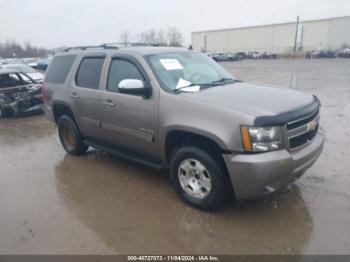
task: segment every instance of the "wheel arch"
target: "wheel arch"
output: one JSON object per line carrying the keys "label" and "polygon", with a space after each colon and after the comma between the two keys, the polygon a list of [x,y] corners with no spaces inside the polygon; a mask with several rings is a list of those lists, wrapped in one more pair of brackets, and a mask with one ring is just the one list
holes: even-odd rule
{"label": "wheel arch", "polygon": [[72,119],[76,122],[73,111],[69,105],[65,103],[57,102],[59,103],[55,103],[52,107],[53,115],[55,123],[57,124],[60,117],[60,116],[64,115],[68,115],[68,116],[72,117]]}
{"label": "wheel arch", "polygon": [[162,156],[164,160],[168,163],[170,158],[171,154],[175,148],[182,144],[185,145],[203,145],[203,147],[209,147],[216,151],[221,155],[225,150],[225,143],[221,139],[214,135],[206,131],[193,129],[175,128],[167,131],[162,144],[163,146],[161,150]]}

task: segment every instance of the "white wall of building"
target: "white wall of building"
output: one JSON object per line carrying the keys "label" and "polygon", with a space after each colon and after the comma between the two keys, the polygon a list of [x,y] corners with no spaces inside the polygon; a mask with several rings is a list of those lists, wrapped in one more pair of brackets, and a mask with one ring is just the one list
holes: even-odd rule
{"label": "white wall of building", "polygon": [[[196,32],[192,33],[192,45],[195,50],[200,50],[205,48],[205,41],[207,52],[234,51],[256,51],[260,52],[269,51],[279,53],[291,52],[293,50],[296,30],[296,23],[285,23],[272,25],[230,29]],[[340,47],[344,42],[350,44],[350,17],[326,19],[313,21],[300,22],[302,31],[300,42],[303,51],[322,49],[335,49]]]}
{"label": "white wall of building", "polygon": [[307,22],[303,23],[303,38],[302,40],[303,50],[313,50],[324,49],[328,47],[328,43],[329,21],[323,21]]}
{"label": "white wall of building", "polygon": [[345,18],[332,19],[330,22],[329,30],[330,29],[328,37],[328,45],[335,49],[340,47],[345,43],[349,45],[350,45],[350,17]]}
{"label": "white wall of building", "polygon": [[[244,48],[248,50],[253,50],[257,48],[262,49],[268,49],[272,48],[273,44],[273,27],[267,26],[262,27],[255,27],[244,29],[228,30],[228,45],[227,49],[233,51],[240,50]],[[257,43],[257,39],[259,39],[259,43]]]}
{"label": "white wall of building", "polygon": [[295,37],[296,25],[295,23],[292,23],[288,24],[274,25],[273,45],[273,49],[271,50],[266,50],[268,51],[278,53],[289,52],[293,49],[294,45]]}

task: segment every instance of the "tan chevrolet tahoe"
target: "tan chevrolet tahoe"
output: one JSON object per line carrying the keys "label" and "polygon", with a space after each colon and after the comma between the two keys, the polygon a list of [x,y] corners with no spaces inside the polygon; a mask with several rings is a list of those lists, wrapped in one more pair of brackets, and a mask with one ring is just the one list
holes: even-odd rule
{"label": "tan chevrolet tahoe", "polygon": [[325,135],[319,124],[320,103],[317,97],[294,90],[249,84],[238,80],[205,54],[180,48],[156,47],[131,47],[119,48],[105,45],[98,47],[71,48],[55,56],[47,71],[42,89],[46,114],[57,126],[60,140],[65,150],[70,154],[81,155],[91,146],[155,168],[168,170],[175,189],[184,201],[195,207],[206,210],[212,210],[220,207],[230,195],[239,200],[246,200],[260,198],[278,191],[300,177],[317,159],[322,151]]}

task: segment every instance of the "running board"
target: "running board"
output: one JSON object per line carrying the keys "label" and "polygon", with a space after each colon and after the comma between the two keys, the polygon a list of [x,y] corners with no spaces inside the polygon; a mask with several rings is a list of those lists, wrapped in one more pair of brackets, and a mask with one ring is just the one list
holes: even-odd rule
{"label": "running board", "polygon": [[92,140],[86,139],[84,143],[92,147],[108,152],[112,154],[131,161],[159,170],[166,170],[167,166],[165,165],[159,160],[134,152],[104,143],[97,142]]}

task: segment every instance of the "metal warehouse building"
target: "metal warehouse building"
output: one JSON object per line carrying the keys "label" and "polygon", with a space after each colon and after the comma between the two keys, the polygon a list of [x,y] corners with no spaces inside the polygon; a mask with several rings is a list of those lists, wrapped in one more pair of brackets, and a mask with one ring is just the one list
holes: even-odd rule
{"label": "metal warehouse building", "polygon": [[[297,22],[286,23],[246,27],[215,30],[192,32],[192,45],[195,50],[200,50],[209,52],[230,51],[255,51],[262,52],[267,51],[277,53],[288,53],[292,51],[294,47],[297,26]],[[303,51],[326,49],[337,49],[345,43],[350,45],[350,15],[344,17],[340,17],[316,20],[305,21],[301,21],[298,26],[297,44],[298,50]]]}

